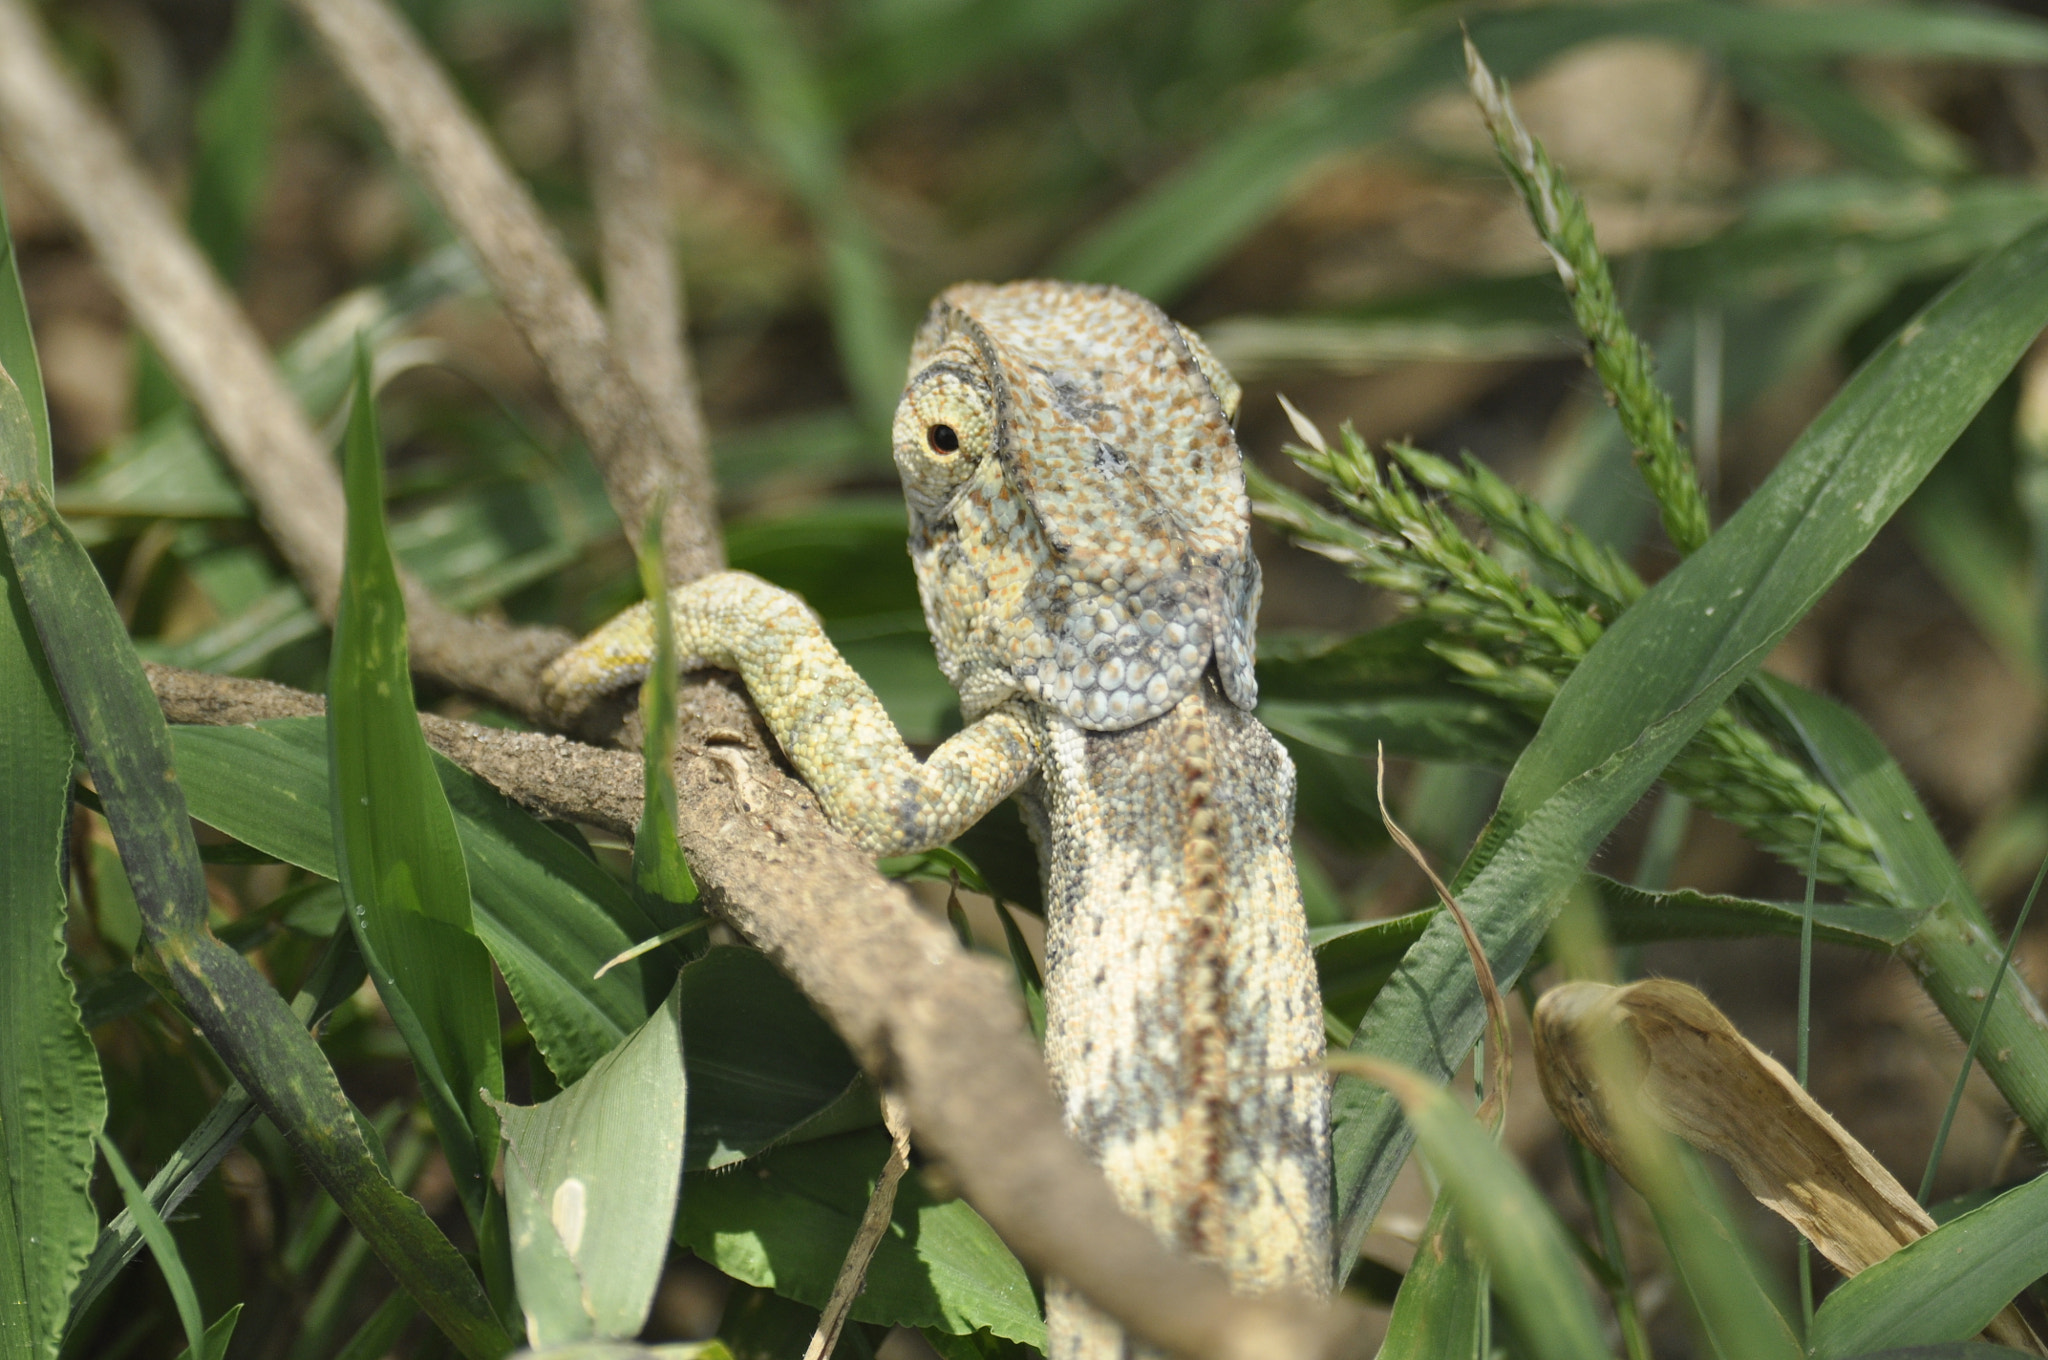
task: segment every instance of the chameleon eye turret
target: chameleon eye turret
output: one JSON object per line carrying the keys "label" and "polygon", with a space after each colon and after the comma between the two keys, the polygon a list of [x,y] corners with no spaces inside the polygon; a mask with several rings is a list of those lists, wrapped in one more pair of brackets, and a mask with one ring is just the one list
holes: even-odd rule
{"label": "chameleon eye turret", "polygon": [[912,375],[898,410],[893,431],[894,455],[913,514],[940,515],[976,467],[993,449],[995,438],[994,405],[987,387],[971,366],[971,355],[950,352],[928,363]]}

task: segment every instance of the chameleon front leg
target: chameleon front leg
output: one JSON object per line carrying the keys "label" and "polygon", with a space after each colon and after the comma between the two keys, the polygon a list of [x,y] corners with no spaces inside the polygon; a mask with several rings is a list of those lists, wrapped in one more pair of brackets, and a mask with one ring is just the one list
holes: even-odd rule
{"label": "chameleon front leg", "polygon": [[[747,573],[727,571],[678,587],[669,595],[678,660],[683,670],[713,667],[739,672],[764,720],[837,827],[874,855],[910,852],[945,843],[969,827],[1034,771],[1042,748],[1042,731],[1019,704],[1002,704],[943,743],[923,763],[910,751],[874,692],[834,649],[814,612],[797,596]],[[651,607],[645,602],[618,616],[550,664],[541,681],[544,698],[556,717],[571,717],[600,695],[645,678],[654,649]]]}

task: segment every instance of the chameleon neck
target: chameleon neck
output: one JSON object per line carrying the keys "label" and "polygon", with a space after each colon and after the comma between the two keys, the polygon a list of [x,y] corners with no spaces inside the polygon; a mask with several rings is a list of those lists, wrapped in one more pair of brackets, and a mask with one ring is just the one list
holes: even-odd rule
{"label": "chameleon neck", "polygon": [[[1071,1131],[1096,1154],[1122,1202],[1170,1243],[1224,1266],[1238,1288],[1255,1293],[1287,1286],[1322,1293],[1329,1279],[1327,1101],[1321,1010],[1290,847],[1294,784],[1292,762],[1269,732],[1220,693],[1211,679],[1168,714],[1122,732],[1088,732],[1051,715],[1039,778],[1025,795],[1047,865],[1047,1058]],[[1063,1318],[1077,1303],[1060,1290],[1052,1307],[1056,1356]]]}

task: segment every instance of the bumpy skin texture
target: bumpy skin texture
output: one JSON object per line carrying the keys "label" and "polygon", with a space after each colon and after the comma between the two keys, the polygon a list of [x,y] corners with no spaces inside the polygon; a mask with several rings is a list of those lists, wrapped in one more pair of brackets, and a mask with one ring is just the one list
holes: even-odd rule
{"label": "bumpy skin texture", "polygon": [[[1053,283],[955,286],[935,303],[919,331],[893,441],[910,511],[910,548],[939,661],[960,694],[969,725],[920,764],[801,600],[744,573],[718,573],[672,593],[681,664],[737,669],[784,749],[839,827],[879,854],[949,841],[1014,790],[1041,851],[1047,898],[1047,1059],[1072,1132],[1095,1153],[1123,1204],[1168,1241],[1221,1265],[1241,1290],[1329,1288],[1328,1115],[1320,1003],[1290,850],[1295,774],[1283,749],[1254,718],[1253,627],[1259,592],[1239,453],[1229,427],[1238,389],[1195,337],[1141,299],[1117,289]],[[653,639],[645,604],[617,619],[550,667],[543,688],[562,714],[645,674]],[[1047,1289],[1051,1360],[1118,1360],[1152,1355],[1056,1280]]]}

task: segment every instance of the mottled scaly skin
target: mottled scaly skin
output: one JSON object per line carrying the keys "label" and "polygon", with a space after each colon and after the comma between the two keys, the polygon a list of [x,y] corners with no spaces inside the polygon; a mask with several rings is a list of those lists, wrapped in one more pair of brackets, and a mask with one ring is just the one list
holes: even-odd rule
{"label": "mottled scaly skin", "polygon": [[[1242,1290],[1328,1290],[1328,1119],[1321,1010],[1289,845],[1295,778],[1285,751],[1248,712],[1257,698],[1251,657],[1260,572],[1251,554],[1241,458],[1230,429],[1238,389],[1196,338],[1143,300],[1111,287],[1028,283],[956,286],[936,301],[918,335],[893,440],[910,514],[910,547],[934,643],[970,724],[920,763],[800,600],[745,573],[722,573],[678,589],[670,599],[683,665],[737,669],[784,749],[839,827],[879,854],[947,842],[1011,792],[1020,793],[1044,865],[1047,907],[1047,1060],[1071,1130],[1097,1156],[1122,1203],[1169,1242],[1220,1265]],[[653,643],[645,604],[563,656],[543,681],[563,714],[644,675]],[[1149,1355],[1059,1281],[1047,1288],[1052,1360],[1112,1360]]]}

